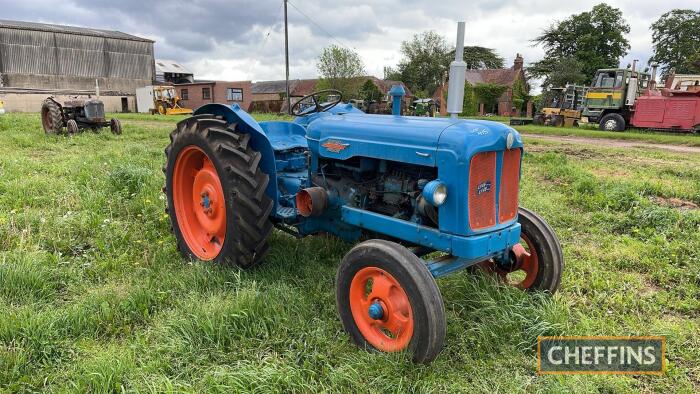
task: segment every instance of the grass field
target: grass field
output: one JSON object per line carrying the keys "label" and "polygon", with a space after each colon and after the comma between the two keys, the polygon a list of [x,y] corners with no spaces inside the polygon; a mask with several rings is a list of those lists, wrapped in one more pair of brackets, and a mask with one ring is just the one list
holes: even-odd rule
{"label": "grass field", "polygon": [[[343,332],[334,304],[334,277],[337,263],[351,246],[331,238],[313,237],[299,241],[280,233],[273,233],[271,254],[260,268],[243,272],[183,260],[177,252],[163,204],[163,151],[174,123],[170,118],[133,115],[122,116],[124,135],[86,133],[72,137],[45,137],[37,115],[9,114],[0,119],[0,391],[103,392],[238,392],[242,391],[303,392],[331,391],[364,392],[628,392],[633,391],[700,392],[700,203],[700,156],[644,148],[618,149],[526,139],[521,204],[542,214],[558,232],[567,262],[560,291],[554,296],[532,295],[500,285],[488,277],[462,272],[438,281],[446,306],[448,324],[445,350],[431,366],[413,365],[404,355],[374,354],[355,348]],[[668,370],[666,376],[537,376],[535,350],[537,335],[665,335],[668,339]]]}
{"label": "grass field", "polygon": [[[632,128],[622,132],[616,132],[602,131],[593,125],[583,125],[579,127],[555,127],[531,125],[513,126],[519,131],[523,133],[530,134],[550,135],[559,136],[573,136],[602,139],[613,139],[629,141],[642,141],[660,144],[667,144],[691,146],[700,146],[700,134],[684,133],[673,133]],[[496,121],[507,124],[511,121],[509,117],[495,116],[490,117],[466,117],[469,119],[476,119]]]}

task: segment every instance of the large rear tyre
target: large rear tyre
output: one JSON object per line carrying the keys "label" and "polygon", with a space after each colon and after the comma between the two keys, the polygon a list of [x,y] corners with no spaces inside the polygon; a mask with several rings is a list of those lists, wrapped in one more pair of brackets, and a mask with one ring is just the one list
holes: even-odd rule
{"label": "large rear tyre", "polygon": [[43,101],[41,110],[42,124],[44,130],[46,134],[61,134],[63,127],[63,116],[61,108],[56,102],[51,99],[47,99]]}
{"label": "large rear tyre", "polygon": [[479,264],[478,267],[489,273],[495,273],[503,282],[528,291],[546,291],[552,293],[556,292],[560,284],[564,263],[561,246],[555,233],[543,218],[531,211],[520,207],[518,220],[521,225],[521,245],[524,250],[524,257],[521,262],[507,266],[501,265],[491,260]]}
{"label": "large rear tyre", "polygon": [[393,242],[373,239],[359,244],[345,255],[336,275],[336,298],[339,314],[344,328],[350,335],[354,343],[363,348],[389,352],[409,351],[416,363],[428,363],[435,359],[443,347],[446,327],[444,306],[440,292],[434,279],[423,262],[406,248]]}
{"label": "large rear tyre", "polygon": [[618,132],[626,130],[626,123],[624,118],[620,114],[616,113],[609,113],[602,117],[599,123],[599,129],[606,131],[614,131]]}
{"label": "large rear tyre", "polygon": [[198,115],[179,122],[171,137],[171,142],[165,150],[167,161],[165,169],[168,211],[179,250],[185,257],[248,268],[260,263],[268,251],[267,239],[272,229],[269,217],[274,203],[265,193],[270,177],[258,167],[262,156],[249,145],[250,135],[236,130],[236,123],[230,124],[209,115]]}

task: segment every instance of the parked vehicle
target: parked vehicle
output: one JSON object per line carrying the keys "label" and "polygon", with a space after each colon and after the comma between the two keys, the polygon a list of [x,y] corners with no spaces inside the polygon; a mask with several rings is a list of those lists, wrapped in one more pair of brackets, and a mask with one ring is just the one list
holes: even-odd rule
{"label": "parked vehicle", "polygon": [[598,123],[600,130],[615,131],[622,131],[631,126],[634,127],[673,131],[700,132],[700,77],[695,79],[670,76],[668,86],[658,88],[655,82],[656,66],[651,75],[643,72],[636,72],[634,66],[630,69],[605,69],[597,71],[593,84],[587,93],[582,121],[589,123]]}
{"label": "parked vehicle", "polygon": [[435,116],[436,106],[435,102],[432,99],[428,98],[426,99],[420,99],[414,100],[409,110],[413,116],[420,116],[433,117]]}
{"label": "parked vehicle", "polygon": [[61,104],[52,97],[48,97],[42,104],[41,113],[42,125],[46,134],[62,134],[65,127],[67,134],[73,134],[78,132],[83,129],[88,128],[95,132],[104,127],[110,127],[111,132],[118,135],[122,133],[121,124],[118,119],[110,119],[108,122],[105,118],[104,103],[100,100],[95,98],[81,99],[74,99]]}
{"label": "parked vehicle", "polygon": [[149,86],[151,85],[136,89],[136,95],[138,112],[165,115],[189,115],[193,113],[193,110],[182,106],[182,99],[177,94],[173,86]]}
{"label": "parked vehicle", "polygon": [[586,90],[585,87],[578,85],[569,85],[559,88],[551,88],[545,93],[546,102],[544,106],[535,114],[533,118],[514,118],[510,120],[510,125],[524,125],[529,124],[550,126],[557,127],[572,127],[577,126],[581,117],[581,111]]}

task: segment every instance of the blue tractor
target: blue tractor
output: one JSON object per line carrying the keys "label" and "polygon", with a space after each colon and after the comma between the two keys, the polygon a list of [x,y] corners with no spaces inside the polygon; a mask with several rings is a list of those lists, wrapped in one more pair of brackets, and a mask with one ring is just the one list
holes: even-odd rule
{"label": "blue tractor", "polygon": [[[446,323],[442,297],[434,279],[470,267],[478,267],[522,289],[554,292],[559,285],[563,266],[562,250],[555,234],[541,217],[519,206],[518,198],[523,146],[519,133],[507,125],[488,121],[400,116],[403,89],[398,85],[392,89],[393,115],[370,115],[342,102],[340,92],[317,92],[298,101],[290,111],[297,117],[294,121],[258,122],[237,105],[211,104],[198,108],[193,117],[179,122],[166,149],[166,193],[172,227],[180,251],[185,257],[248,269],[262,262],[269,248],[267,239],[274,227],[298,237],[322,233],[333,234],[349,242],[363,241],[352,248],[343,258],[336,275],[336,303],[343,326],[357,346],[386,352],[409,351],[416,362],[431,362],[443,347]],[[331,94],[336,94],[332,102],[321,102]],[[455,103],[462,103],[457,93]]]}

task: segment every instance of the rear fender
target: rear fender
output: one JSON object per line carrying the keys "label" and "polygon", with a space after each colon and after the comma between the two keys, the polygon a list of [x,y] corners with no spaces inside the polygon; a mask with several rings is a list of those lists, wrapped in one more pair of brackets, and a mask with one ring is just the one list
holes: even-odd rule
{"label": "rear fender", "polygon": [[275,205],[273,210],[277,209],[278,200],[277,179],[274,151],[269,139],[257,121],[246,112],[237,104],[230,106],[215,103],[201,106],[194,113],[194,115],[209,114],[216,116],[220,116],[229,123],[238,123],[237,131],[251,135],[250,143],[252,148],[261,153],[262,157],[259,165],[262,171],[269,176],[269,180],[266,193],[273,201]]}

